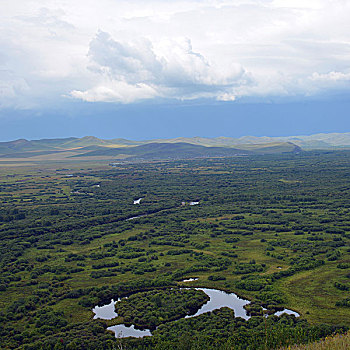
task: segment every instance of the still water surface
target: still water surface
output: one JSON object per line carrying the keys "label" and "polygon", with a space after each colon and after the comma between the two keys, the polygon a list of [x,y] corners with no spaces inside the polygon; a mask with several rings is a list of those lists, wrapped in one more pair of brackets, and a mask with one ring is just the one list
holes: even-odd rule
{"label": "still water surface", "polygon": [[194,315],[186,316],[185,318],[195,317],[204,313],[209,312],[222,307],[228,307],[234,310],[235,316],[244,318],[246,320],[250,318],[246,313],[246,311],[243,307],[251,302],[248,300],[242,299],[238,297],[235,293],[227,293],[223,291],[214,289],[200,288],[194,288],[197,290],[201,290],[207,294],[211,299],[199,309]]}
{"label": "still water surface", "polygon": [[[224,307],[228,307],[234,310],[235,316],[243,318],[247,320],[250,318],[243,307],[251,302],[241,298],[234,293],[227,293],[220,290],[204,288],[194,288],[197,290],[201,290],[207,294],[211,299],[206,303],[193,315],[184,316],[186,318],[190,318]],[[128,327],[122,324],[106,328],[114,332],[116,337],[138,337],[151,336],[152,334],[149,329],[141,330],[135,329],[134,325]],[[112,298],[111,303],[100,307],[96,306],[92,311],[94,312],[94,319],[100,318],[109,320],[118,316],[115,310],[115,302]],[[279,316],[285,313],[299,317],[300,315],[294,311],[286,309],[282,311],[276,312],[275,315]]]}
{"label": "still water surface", "polygon": [[[101,319],[110,320],[118,316],[116,312],[115,311],[115,306],[116,302],[112,299],[110,304],[107,304],[103,306],[94,306],[96,307],[91,310],[94,312],[94,319]],[[120,300],[119,298],[118,301]]]}
{"label": "still water surface", "polygon": [[119,338],[130,337],[134,337],[138,338],[146,336],[152,336],[152,335],[151,331],[147,329],[143,330],[139,330],[134,328],[134,324],[130,327],[125,326],[124,324],[119,324],[121,325],[112,326],[107,328],[107,330],[110,330],[114,332],[116,337]]}

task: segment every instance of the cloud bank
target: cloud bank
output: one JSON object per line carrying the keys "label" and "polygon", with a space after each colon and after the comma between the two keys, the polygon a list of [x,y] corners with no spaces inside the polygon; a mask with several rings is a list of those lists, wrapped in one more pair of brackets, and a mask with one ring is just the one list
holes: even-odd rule
{"label": "cloud bank", "polygon": [[148,1],[132,0],[128,1],[56,0],[19,0],[15,2],[0,3],[0,106],[26,108],[37,105],[54,103],[63,99],[73,99],[96,102],[132,103],[145,100],[160,99],[184,100],[197,99],[214,99],[222,101],[231,101],[245,97],[273,98],[284,97],[304,97],[332,91],[350,92],[350,0],[262,0]]}

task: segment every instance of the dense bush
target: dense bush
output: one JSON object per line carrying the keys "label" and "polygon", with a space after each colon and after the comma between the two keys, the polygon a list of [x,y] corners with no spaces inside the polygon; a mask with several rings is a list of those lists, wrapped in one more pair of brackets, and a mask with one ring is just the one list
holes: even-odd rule
{"label": "dense bush", "polygon": [[133,324],[141,328],[149,328],[153,329],[157,326],[166,322],[177,319],[196,312],[200,307],[210,299],[202,290],[186,289],[173,289],[157,290],[133,294],[117,303],[116,306],[116,310],[119,316],[122,316],[126,324]]}

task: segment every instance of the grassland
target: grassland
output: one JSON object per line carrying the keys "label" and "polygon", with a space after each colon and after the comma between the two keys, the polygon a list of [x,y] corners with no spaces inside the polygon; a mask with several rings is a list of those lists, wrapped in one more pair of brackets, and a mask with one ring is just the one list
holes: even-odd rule
{"label": "grassland", "polygon": [[345,333],[347,334],[338,334],[334,336],[330,336],[326,338],[316,342],[310,344],[304,345],[298,345],[290,346],[287,348],[282,349],[285,350],[346,350],[350,348],[350,333]]}

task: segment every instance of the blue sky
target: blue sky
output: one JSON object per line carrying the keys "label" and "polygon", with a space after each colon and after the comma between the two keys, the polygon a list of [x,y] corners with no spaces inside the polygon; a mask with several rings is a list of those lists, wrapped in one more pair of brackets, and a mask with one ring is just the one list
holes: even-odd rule
{"label": "blue sky", "polygon": [[0,140],[93,135],[106,138],[122,137],[136,139],[187,136],[241,136],[245,135],[268,136],[307,134],[322,132],[350,132],[349,112],[350,100],[350,1],[346,0],[175,0],[171,1],[159,0],[102,0],[98,2],[91,0],[18,0],[0,4]]}

